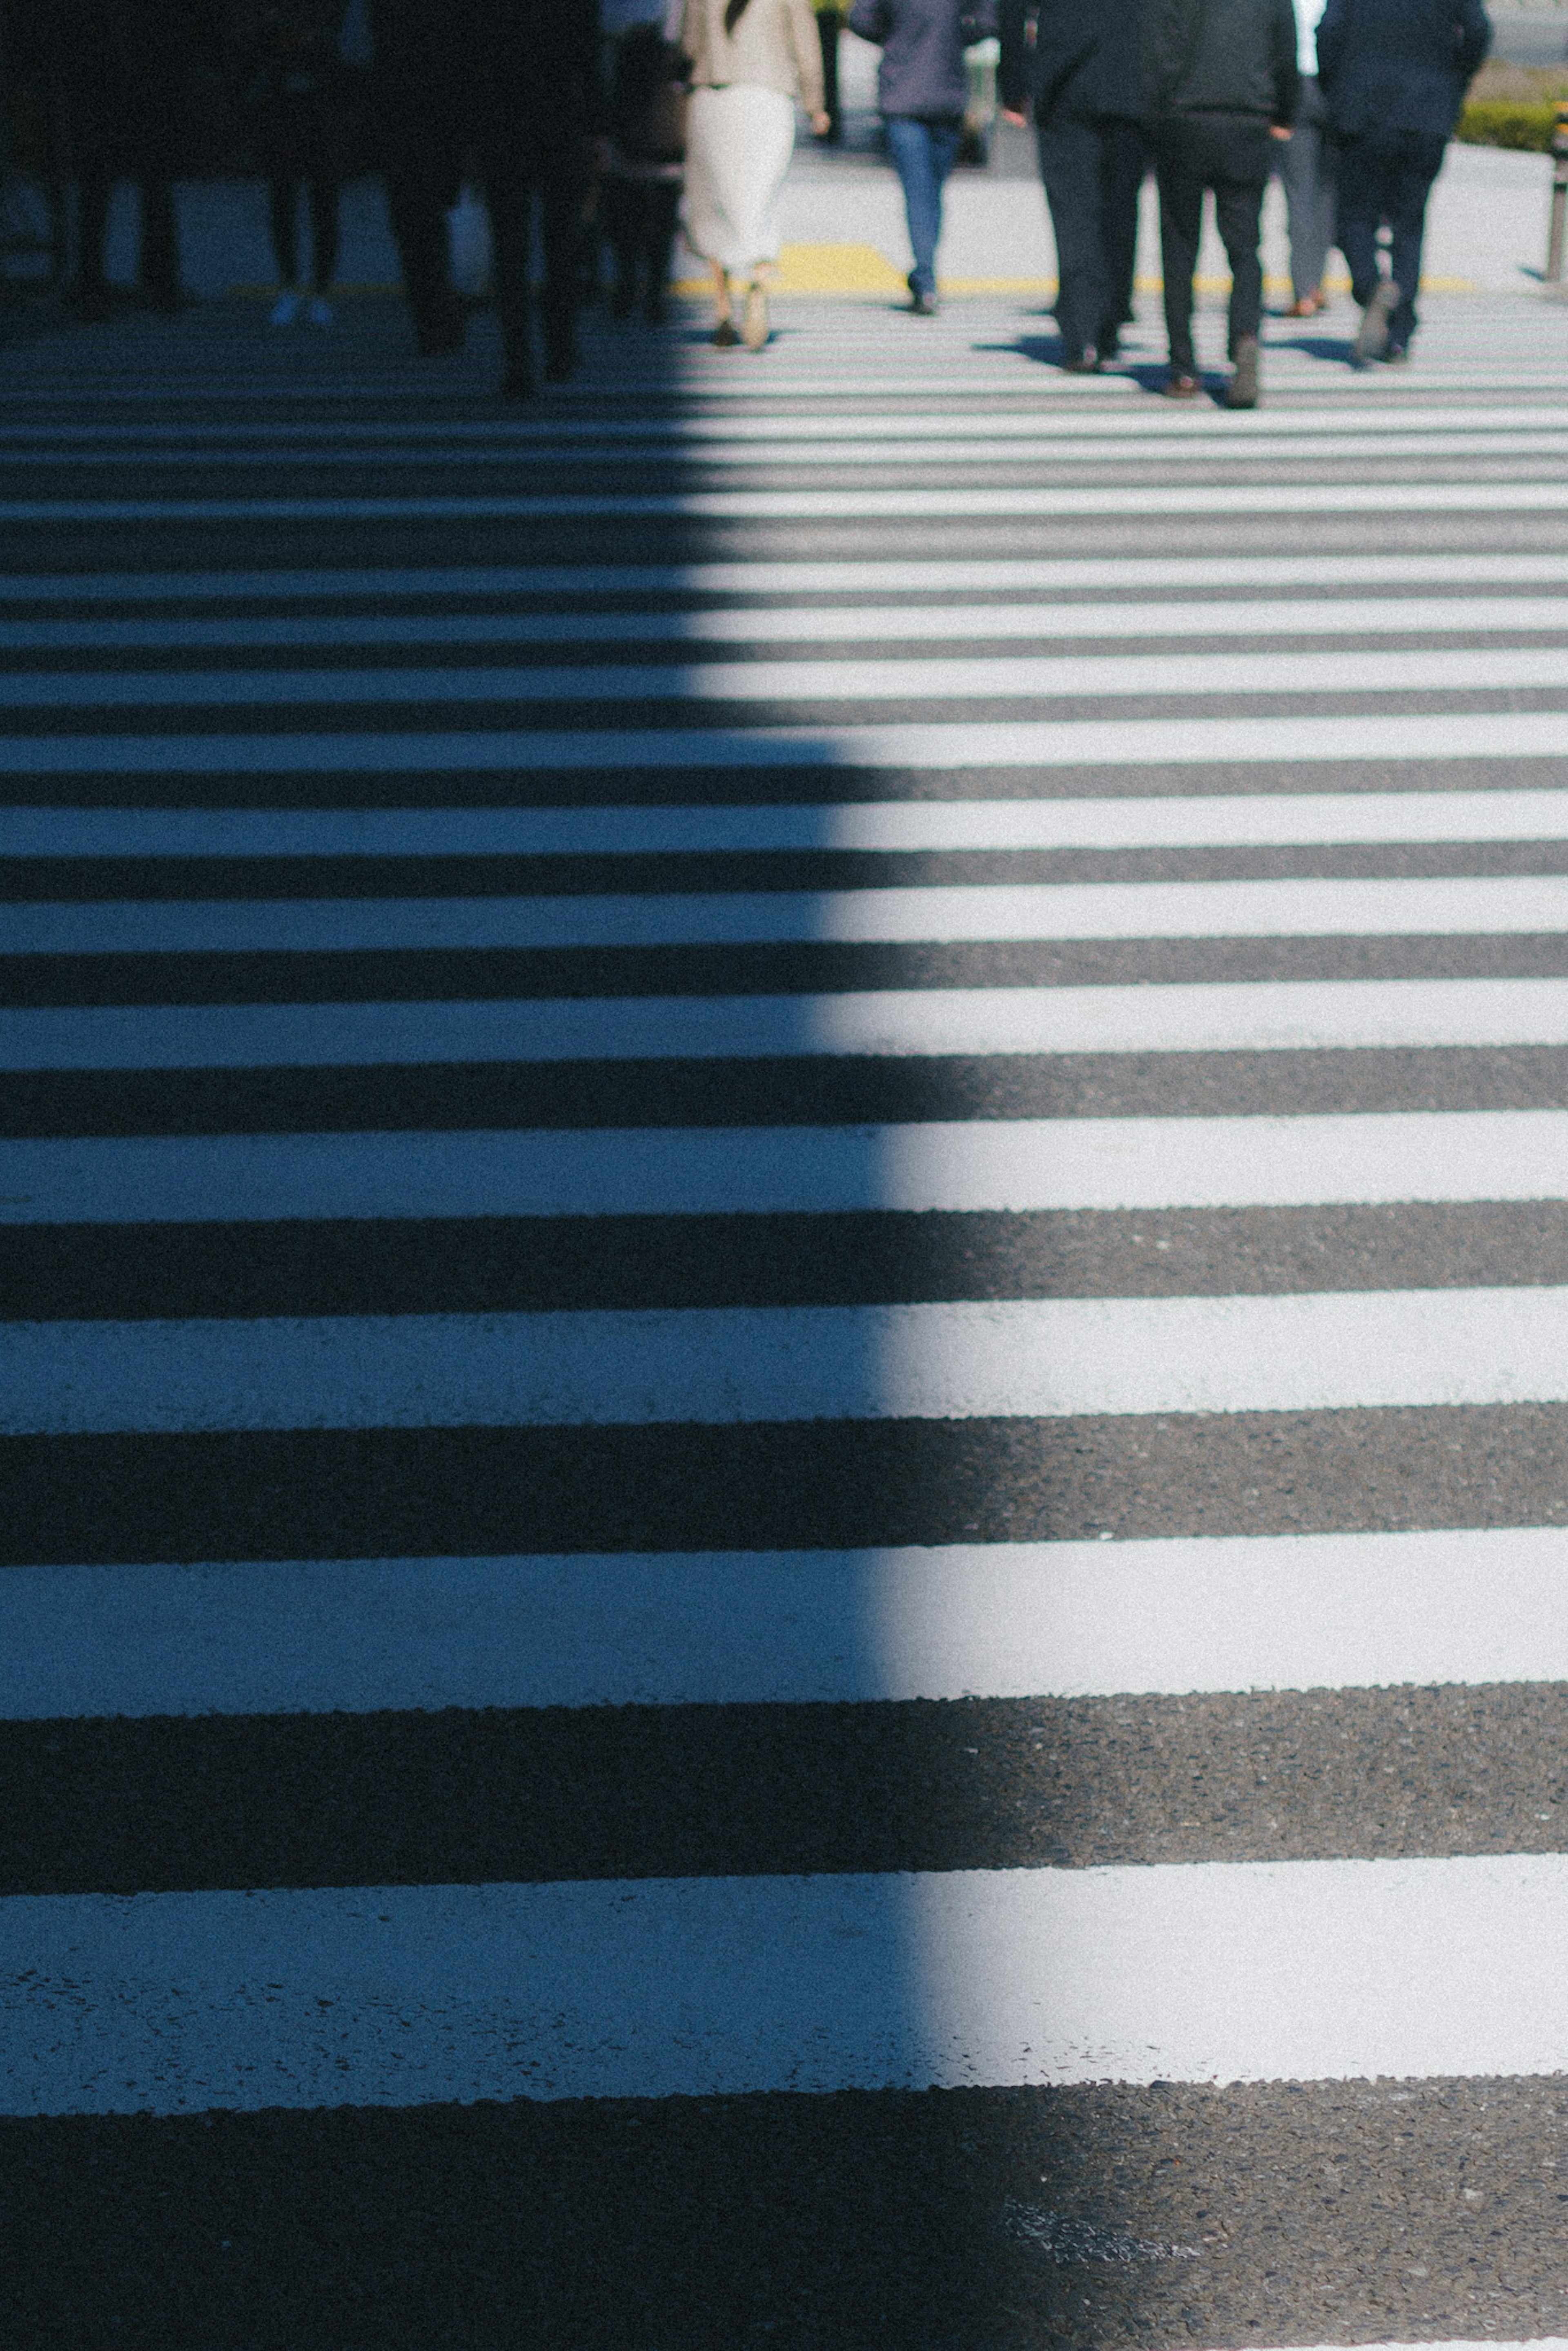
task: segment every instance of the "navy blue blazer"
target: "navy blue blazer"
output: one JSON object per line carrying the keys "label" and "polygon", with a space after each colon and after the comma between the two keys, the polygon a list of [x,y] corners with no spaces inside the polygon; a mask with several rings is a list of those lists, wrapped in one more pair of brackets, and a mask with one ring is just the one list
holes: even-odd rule
{"label": "navy blue blazer", "polygon": [[1480,0],[1329,0],[1316,30],[1319,78],[1333,129],[1343,137],[1354,137],[1375,129],[1410,131],[1447,139],[1458,120],[1468,85],[1491,48],[1492,30]]}

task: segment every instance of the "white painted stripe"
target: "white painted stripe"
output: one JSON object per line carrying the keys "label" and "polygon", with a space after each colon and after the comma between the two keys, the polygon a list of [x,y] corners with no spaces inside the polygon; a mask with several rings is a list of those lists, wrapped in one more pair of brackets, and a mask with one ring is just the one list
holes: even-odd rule
{"label": "white painted stripe", "polygon": [[361,1066],[397,1063],[747,1058],[774,1056],[1143,1052],[1568,1045],[1568,979],[1501,979],[1234,983],[1043,989],[873,991],[818,997],[675,998],[151,1007],[0,1010],[0,1069]]}
{"label": "white painted stripe", "polygon": [[0,1583],[0,1719],[644,1704],[810,1703],[1568,1681],[1568,1534],[1559,1528],[1427,1532],[974,1546],[875,1551],[441,1558],[7,1569]]}
{"label": "white painted stripe", "polygon": [[602,430],[591,441],[545,439],[521,448],[501,442],[439,446],[356,440],[343,446],[324,439],[280,450],[229,436],[223,444],[186,449],[172,444],[106,449],[33,449],[5,460],[26,476],[58,467],[76,475],[109,468],[160,473],[371,470],[383,476],[402,467],[429,474],[458,467],[640,467],[658,478],[701,468],[856,465],[964,467],[1114,462],[1120,474],[1138,465],[1333,462],[1366,459],[1560,458],[1568,445],[1568,431],[1552,423],[1476,432],[1384,424],[1366,431],[1359,415],[1305,413],[1300,420],[1276,411],[1249,437],[1233,436],[1222,419],[1150,420],[1165,430],[1116,432],[1143,421],[1124,417],[993,417],[973,411],[964,416],[727,419],[672,440],[638,428],[622,434]]}
{"label": "white painted stripe", "polygon": [[361,732],[137,735],[119,734],[0,735],[0,774],[228,775],[419,772],[465,773],[855,767],[932,769],[1318,762],[1562,758],[1564,713],[1488,710],[1409,715],[1299,716],[1228,718],[928,723],[835,726],[612,728],[554,731],[489,728],[439,733]]}
{"label": "white painted stripe", "polygon": [[11,857],[225,857],[565,855],[840,850],[864,852],[1113,849],[1559,840],[1568,837],[1568,789],[1487,790],[1167,796],[693,807],[259,809],[0,808],[0,855]]}
{"label": "white painted stripe", "polygon": [[[1533,479],[1443,482],[1392,475],[1378,481],[1326,481],[1289,485],[1217,482],[1083,487],[988,486],[694,491],[607,494],[50,499],[0,500],[0,522],[39,524],[90,523],[110,530],[136,522],[321,522],[570,519],[575,517],[661,516],[727,520],[1129,515],[1406,512],[1414,503],[1424,512],[1559,512],[1568,506],[1568,480]],[[862,474],[866,457],[858,452],[846,457],[844,470]]]}
{"label": "white painted stripe", "polygon": [[[190,449],[193,463],[222,463],[276,448],[287,462],[298,463],[301,445],[309,453],[349,442],[381,464],[404,447],[428,461],[455,445],[535,455],[535,444],[593,444],[593,454],[720,441],[768,442],[790,436],[791,423],[823,443],[883,442],[893,437],[934,441],[983,437],[1014,441],[1092,435],[1101,439],[1196,441],[1222,446],[1239,440],[1270,441],[1284,434],[1336,439],[1375,417],[1386,432],[1387,408],[1371,402],[1362,414],[1274,405],[1265,413],[1220,416],[1200,411],[1088,414],[1074,408],[1054,418],[1034,399],[1018,412],[962,409],[931,413],[850,412],[821,418],[721,416],[443,420],[179,423],[154,418],[140,423],[17,424],[0,429],[0,446],[16,465],[159,462]],[[1499,436],[1561,423],[1559,403],[1502,405],[1415,403],[1398,409],[1399,428],[1415,440],[1435,433],[1474,431],[1490,444]]]}
{"label": "white painted stripe", "polygon": [[1436,1201],[1521,1201],[1568,1197],[1568,1111],[988,1122],[826,1127],[218,1135],[0,1140],[0,1223],[220,1221],[315,1218],[1082,1210]]}
{"label": "white painted stripe", "polygon": [[1568,684],[1568,646],[1493,646],[1398,651],[963,657],[911,659],[748,660],[714,664],[456,668],[402,665],[362,669],[144,671],[10,673],[4,677],[4,698],[16,709],[317,705],[695,699],[713,701],[844,700],[855,702],[1138,695],[1342,694],[1559,688]]}
{"label": "white painted stripe", "polygon": [[583,1883],[13,1897],[0,1902],[1,2110],[16,2114],[416,2105],[424,2102],[1068,2083],[1525,2075],[1568,2071],[1568,1855]]}
{"label": "white painted stripe", "polygon": [[41,1434],[383,1427],[709,1425],[836,1419],[955,1419],[1174,1413],[1285,1412],[1568,1401],[1568,1288],[1520,1288],[1243,1296],[1017,1301],[866,1307],[676,1309],[188,1321],[14,1322],[0,1326],[0,1433]]}
{"label": "white painted stripe", "polygon": [[1229,591],[1264,587],[1318,587],[1338,592],[1365,585],[1523,585],[1568,581],[1568,554],[1550,550],[1381,553],[1347,549],[1335,555],[1136,556],[1102,557],[738,560],[683,564],[340,569],[15,574],[0,577],[0,602],[87,602],[267,600],[287,604],[316,600],[618,593],[759,594],[1026,591],[1206,588]]}
{"label": "white painted stripe", "polygon": [[920,886],[840,892],[731,892],[476,898],[67,902],[12,904],[5,912],[4,952],[17,954],[405,951],[716,946],[1361,935],[1528,935],[1568,931],[1568,876],[1510,876],[1506,878],[1241,881],[1196,883]]}
{"label": "white painted stripe", "polygon": [[726,644],[1030,639],[1127,639],[1518,633],[1568,631],[1568,597],[1347,597],[1182,601],[759,607],[629,612],[332,613],[235,619],[186,616],[174,620],[10,621],[5,627],[5,648],[15,651],[176,651],[336,648],[371,645],[635,643],[666,641]]}

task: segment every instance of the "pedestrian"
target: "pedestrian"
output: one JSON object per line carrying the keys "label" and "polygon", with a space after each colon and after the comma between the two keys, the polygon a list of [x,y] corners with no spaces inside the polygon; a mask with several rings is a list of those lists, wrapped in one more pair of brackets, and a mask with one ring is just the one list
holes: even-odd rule
{"label": "pedestrian", "polygon": [[1168,343],[1167,397],[1192,400],[1199,391],[1192,334],[1193,288],[1206,188],[1214,192],[1217,223],[1231,271],[1227,344],[1233,369],[1225,402],[1232,409],[1253,409],[1259,401],[1262,277],[1260,241],[1262,202],[1274,161],[1273,141],[1290,139],[1298,97],[1297,31],[1292,0],[1145,0],[1140,38],[1143,109],[1154,153],[1159,194],[1164,298]]}
{"label": "pedestrian", "polygon": [[1139,194],[1147,165],[1140,110],[1139,47],[1142,0],[1039,0],[1031,59],[1028,40],[1030,0],[1002,0],[999,84],[1003,119],[1021,126],[1031,100],[1040,168],[1059,263],[1056,315],[1064,367],[1071,372],[1094,371],[1116,354],[1122,326],[1132,318]]}
{"label": "pedestrian", "polygon": [[[1316,31],[1319,74],[1337,150],[1337,235],[1351,273],[1353,297],[1364,313],[1352,348],[1356,363],[1405,360],[1415,329],[1427,201],[1472,78],[1490,52],[1492,29],[1480,0],[1330,0]],[[1391,233],[1389,274],[1380,274],[1376,236],[1385,224]]]}
{"label": "pedestrian", "polygon": [[854,0],[849,21],[852,32],[882,48],[877,90],[891,156],[902,184],[914,265],[908,276],[912,314],[933,316],[938,308],[936,260],[941,228],[943,187],[959,151],[967,92],[964,49],[997,33],[996,0]]}
{"label": "pedestrian", "polygon": [[166,316],[178,312],[183,301],[175,195],[187,89],[193,67],[218,50],[215,12],[206,0],[61,0],[54,27],[56,64],[78,200],[77,308],[83,319],[100,322],[110,315],[111,298],[107,271],[107,246],[114,187],[125,180],[136,184],[140,203],[137,292],[149,306]]}
{"label": "pedestrian", "polygon": [[[274,327],[290,326],[301,319],[320,329],[332,323],[329,293],[337,271],[349,79],[341,47],[345,0],[262,0],[246,28],[242,50],[240,107],[249,122],[256,155],[268,183],[270,233],[278,292],[270,318]],[[302,196],[308,205],[312,239],[308,291],[300,264],[298,216]]]}
{"label": "pedestrian", "polygon": [[[826,136],[820,45],[810,0],[685,0],[681,45],[690,65],[691,94],[687,118],[686,183],[682,218],[689,244],[712,270],[716,306],[715,344],[761,350],[769,335],[766,290],[781,251],[777,204],[793,150],[796,99],[800,98],[817,136]],[[738,335],[733,320],[736,287],[744,292],[743,325]]]}
{"label": "pedestrian", "polygon": [[823,106],[829,128],[819,135],[829,143],[840,143],[843,132],[839,75],[840,40],[847,20],[841,0],[812,0],[819,38],[822,75]]}
{"label": "pedestrian", "polygon": [[626,30],[614,44],[611,89],[611,153],[602,192],[602,218],[617,269],[611,309],[617,318],[630,318],[641,305],[649,324],[663,323],[684,173],[686,102],[681,54],[656,23],[643,22]]}
{"label": "pedestrian", "polygon": [[1299,99],[1291,137],[1281,149],[1276,164],[1286,198],[1292,298],[1287,316],[1311,319],[1327,307],[1328,296],[1324,281],[1329,253],[1334,240],[1334,148],[1317,71],[1315,31],[1325,0],[1294,0],[1298,36]]}
{"label": "pedestrian", "polygon": [[576,329],[585,226],[601,162],[605,127],[598,0],[371,0],[373,89],[392,216],[418,350],[429,357],[461,348],[465,316],[450,282],[447,214],[456,203],[467,157],[472,158],[491,218],[495,299],[503,345],[502,398],[530,398],[536,388],[532,263],[536,218],[545,272],[538,309],[547,381],[565,381],[580,365]]}

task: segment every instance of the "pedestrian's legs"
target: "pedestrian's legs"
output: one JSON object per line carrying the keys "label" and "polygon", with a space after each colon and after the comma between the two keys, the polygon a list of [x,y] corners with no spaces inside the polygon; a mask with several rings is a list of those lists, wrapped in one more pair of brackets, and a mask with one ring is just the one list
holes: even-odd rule
{"label": "pedestrian's legs", "polygon": [[1379,280],[1377,233],[1383,213],[1383,159],[1377,141],[1366,134],[1339,142],[1336,162],[1336,240],[1350,268],[1354,301],[1364,310],[1376,291]]}
{"label": "pedestrian's legs", "polygon": [[908,230],[915,265],[908,277],[912,294],[932,300],[936,292],[936,256],[940,232],[942,183],[957,152],[958,126],[894,116],[885,121],[889,149],[903,186]]}
{"label": "pedestrian's legs", "polygon": [[1261,323],[1262,274],[1260,244],[1261,211],[1266,183],[1220,181],[1215,188],[1217,224],[1230,267],[1232,283],[1229,301],[1228,347],[1233,360],[1242,340],[1257,340]]}
{"label": "pedestrian's legs", "polygon": [[548,158],[540,182],[540,237],[545,272],[540,308],[546,350],[546,373],[550,380],[564,381],[575,372],[579,362],[576,325],[580,292],[583,213],[587,191],[577,177],[558,167],[552,169]]}
{"label": "pedestrian's legs", "polygon": [[181,293],[175,195],[172,172],[162,162],[144,170],[141,177],[141,211],[140,282],[143,291],[159,309],[171,313],[179,308]]}
{"label": "pedestrian's legs", "polygon": [[1193,374],[1196,365],[1192,334],[1193,287],[1201,226],[1204,180],[1187,167],[1174,142],[1156,157],[1164,301],[1170,367],[1176,373]]}
{"label": "pedestrian's legs", "polygon": [[1326,110],[1315,77],[1305,77],[1301,84],[1301,97],[1291,139],[1282,145],[1278,166],[1287,202],[1293,301],[1299,306],[1318,301],[1333,234],[1333,149],[1327,131]]}
{"label": "pedestrian's legs", "polygon": [[1109,117],[1095,125],[1100,148],[1101,232],[1105,288],[1103,310],[1096,321],[1093,340],[1102,359],[1114,353],[1122,327],[1132,319],[1140,193],[1147,168],[1147,153],[1142,126],[1129,120]]}
{"label": "pedestrian's legs", "polygon": [[841,114],[839,77],[839,47],[845,16],[840,8],[825,6],[818,10],[816,18],[823,78],[823,109],[830,120],[829,140],[836,142],[841,135]]}
{"label": "pedestrian's legs", "polygon": [[651,183],[645,193],[647,204],[645,243],[646,287],[644,299],[645,314],[651,324],[664,321],[678,217],[680,189],[677,182]]}
{"label": "pedestrian's legs", "polygon": [[488,147],[479,159],[484,192],[491,223],[495,306],[503,346],[503,393],[513,397],[526,397],[535,389],[532,337],[532,186],[526,171],[509,152]]}
{"label": "pedestrian's legs", "polygon": [[1390,268],[1395,283],[1401,288],[1401,298],[1389,321],[1389,347],[1401,350],[1406,347],[1417,323],[1416,302],[1419,287],[1426,204],[1443,158],[1445,142],[1436,136],[1403,131],[1390,135],[1393,148],[1385,179],[1386,214],[1391,234]]}
{"label": "pedestrian's legs", "polygon": [[1082,360],[1088,347],[1097,348],[1111,303],[1103,238],[1100,142],[1094,126],[1084,120],[1062,120],[1037,128],[1037,147],[1057,254],[1058,287],[1055,314],[1065,359],[1070,365]]}
{"label": "pedestrian's legs", "polygon": [[337,273],[340,236],[340,186],[335,178],[317,175],[310,180],[309,190],[313,254],[312,283],[317,295],[324,294],[331,285]]}
{"label": "pedestrian's legs", "polygon": [[107,236],[115,178],[113,171],[85,154],[80,168],[78,196],[78,287],[81,310],[89,319],[100,319],[108,314],[109,298],[106,265]]}
{"label": "pedestrian's legs", "polygon": [[456,198],[460,179],[457,153],[421,146],[415,124],[399,124],[396,144],[386,172],[388,207],[418,351],[426,357],[459,349],[463,339],[463,311],[450,286],[447,212]]}
{"label": "pedestrian's legs", "polygon": [[285,289],[297,287],[299,282],[298,221],[298,183],[292,172],[272,175],[268,184],[268,213],[270,235],[277,283]]}

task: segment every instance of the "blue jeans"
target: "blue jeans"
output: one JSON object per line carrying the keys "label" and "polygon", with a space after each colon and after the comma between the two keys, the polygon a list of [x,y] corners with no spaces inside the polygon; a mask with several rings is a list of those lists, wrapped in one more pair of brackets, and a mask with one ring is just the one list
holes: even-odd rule
{"label": "blue jeans", "polygon": [[962,126],[958,120],[888,117],[885,127],[890,153],[902,184],[915,266],[908,277],[912,293],[934,298],[936,289],[936,256],[941,226],[943,184],[956,158]]}

